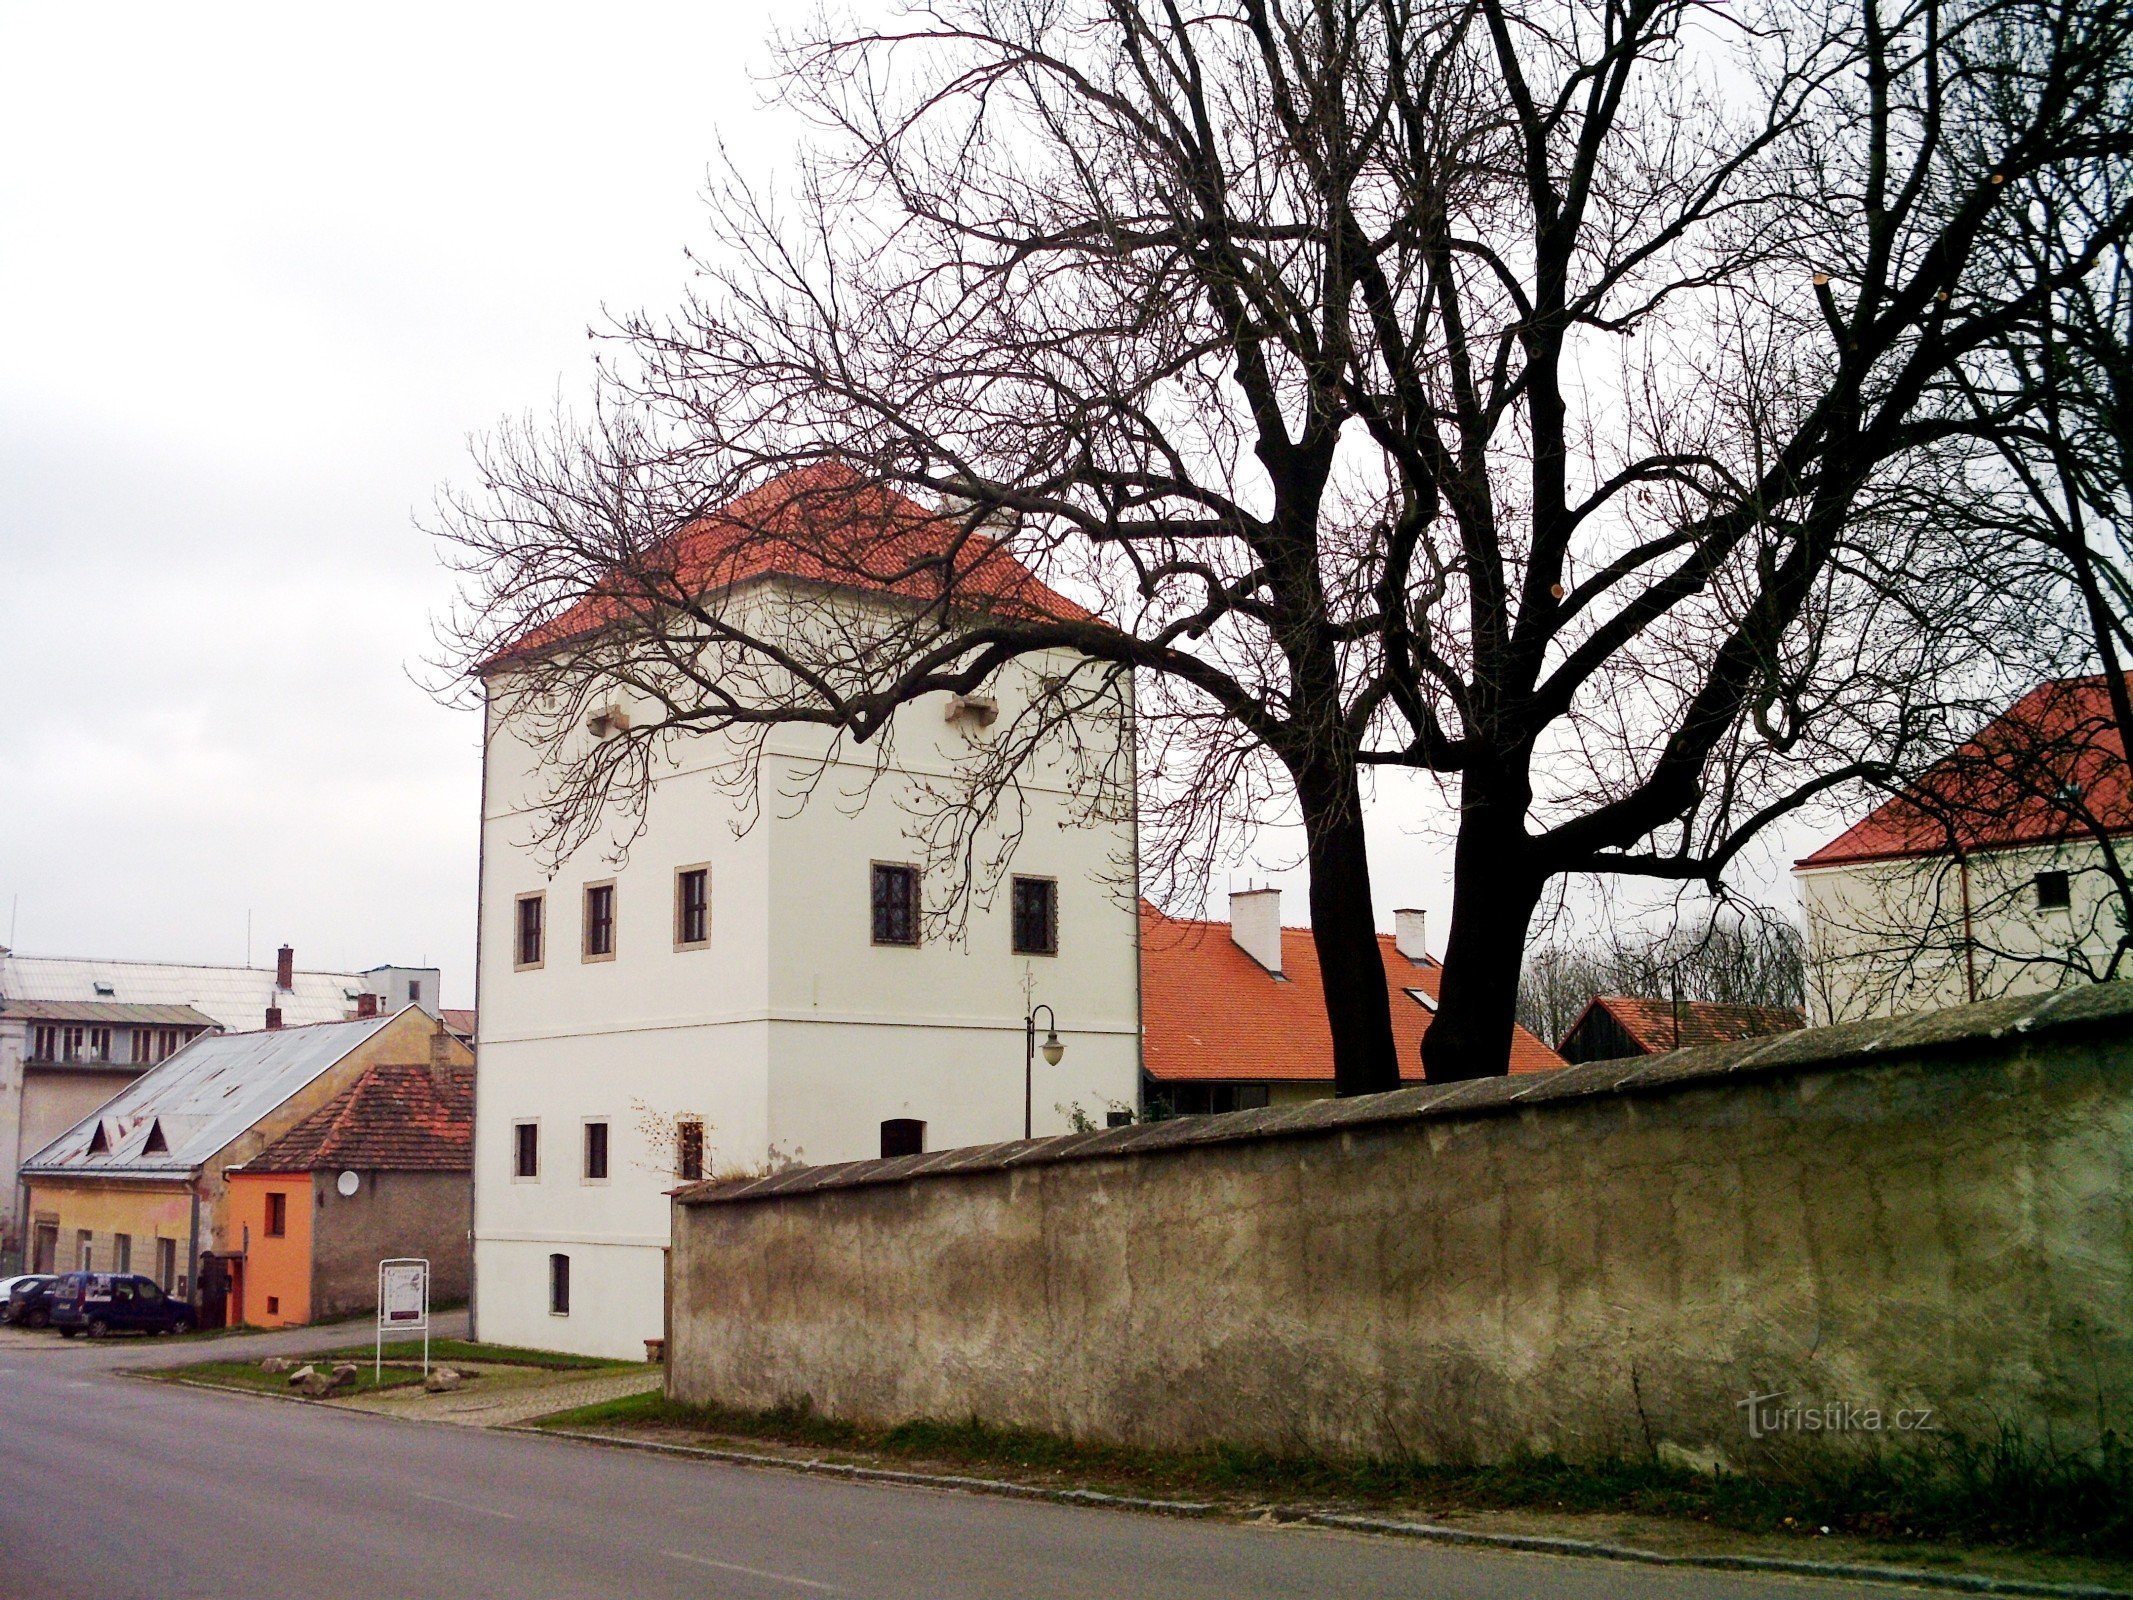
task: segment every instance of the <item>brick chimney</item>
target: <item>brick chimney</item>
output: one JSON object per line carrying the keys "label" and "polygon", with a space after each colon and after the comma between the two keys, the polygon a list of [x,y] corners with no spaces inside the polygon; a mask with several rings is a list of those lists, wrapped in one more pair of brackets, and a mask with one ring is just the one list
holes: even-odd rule
{"label": "brick chimney", "polygon": [[293,989],[293,968],[294,952],[292,946],[285,944],[277,950],[276,965],[276,989],[282,991],[289,991]]}
{"label": "brick chimney", "polygon": [[1231,939],[1269,973],[1282,974],[1282,950],[1279,888],[1268,887],[1233,892],[1229,895]]}
{"label": "brick chimney", "polygon": [[440,1081],[461,1069],[452,1059],[453,1037],[441,1019],[436,1022],[430,1037],[430,1072],[433,1079]]}
{"label": "brick chimney", "polygon": [[373,993],[365,992],[356,995],[355,1019],[360,1020],[377,1017],[379,1010],[379,997]]}
{"label": "brick chimney", "polygon": [[283,1025],[283,1013],[279,1006],[271,1005],[266,1008],[265,1015],[265,1028],[270,1031],[276,1031],[281,1029]]}
{"label": "brick chimney", "polygon": [[1396,948],[1401,955],[1417,965],[1426,964],[1429,960],[1425,933],[1427,912],[1422,909],[1405,908],[1394,910]]}

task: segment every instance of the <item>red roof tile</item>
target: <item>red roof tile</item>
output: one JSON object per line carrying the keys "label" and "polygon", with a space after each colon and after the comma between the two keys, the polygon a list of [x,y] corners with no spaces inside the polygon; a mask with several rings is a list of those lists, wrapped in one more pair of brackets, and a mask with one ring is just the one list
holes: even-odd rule
{"label": "red roof tile", "polygon": [[[1232,940],[1224,922],[1171,918],[1144,901],[1141,907],[1144,1062],[1148,1075],[1159,1081],[1331,1082],[1334,1076],[1331,1039],[1316,948],[1309,929],[1282,929],[1282,978],[1274,977]],[[1398,952],[1391,934],[1378,938],[1390,997],[1394,1035],[1403,1080],[1421,1081],[1420,1043],[1433,1012],[1405,991],[1415,988],[1435,1000],[1443,969],[1434,962],[1416,964]],[[1523,1073],[1560,1068],[1562,1060],[1539,1039],[1520,1027],[1514,1033],[1510,1072]]]}
{"label": "red roof tile", "polygon": [[471,1171],[474,1073],[461,1067],[435,1074],[425,1065],[373,1065],[341,1093],[238,1168],[246,1172],[296,1173],[330,1169],[425,1171]]}
{"label": "red roof tile", "polygon": [[629,576],[575,603],[501,652],[492,662],[597,633],[608,626],[664,608],[676,594],[707,595],[769,575],[879,592],[1024,620],[1088,621],[1093,614],[1046,586],[998,542],[980,533],[965,533],[958,518],[926,510],[907,497],[836,463],[822,462],[784,473],[686,526],[647,553]]}
{"label": "red roof tile", "polygon": [[1798,1008],[1619,996],[1597,996],[1560,1042],[1565,1055],[1576,1058],[1574,1039],[1596,1012],[1609,1016],[1628,1039],[1648,1054],[1721,1043],[1802,1029],[1806,1023]]}
{"label": "red roof tile", "polygon": [[2116,831],[2133,831],[2133,785],[2129,783],[2124,747],[2112,713],[2105,677],[2097,676],[2042,684],[1917,782],[1915,798],[1899,796],[1885,802],[1832,841],[1795,864],[1804,868],[1947,853],[1951,837],[1966,851],[2052,842],[2070,833],[2067,812],[2051,798],[2061,784],[2079,785],[2082,809]]}

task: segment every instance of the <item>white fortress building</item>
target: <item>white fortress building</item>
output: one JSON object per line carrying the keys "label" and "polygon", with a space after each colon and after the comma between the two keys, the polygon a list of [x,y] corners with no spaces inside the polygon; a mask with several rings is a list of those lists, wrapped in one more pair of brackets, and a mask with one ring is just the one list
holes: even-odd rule
{"label": "white fortress building", "polygon": [[[873,744],[846,748],[823,766],[828,735],[800,725],[773,729],[762,751],[753,807],[737,803],[729,781],[739,739],[715,732],[676,741],[651,784],[642,817],[609,817],[555,869],[536,843],[555,741],[606,739],[650,711],[618,693],[613,707],[545,743],[522,708],[524,655],[491,665],[487,680],[479,961],[474,1310],[480,1339],[607,1356],[642,1357],[645,1340],[662,1337],[670,1190],[680,1181],[796,1161],[835,1162],[1020,1139],[1026,1112],[1039,1136],[1137,1102],[1140,1069],[1131,806],[1115,819],[1094,819],[1063,766],[1023,771],[1023,825],[997,889],[944,935],[923,912],[953,892],[949,871],[928,872],[914,828],[925,795],[952,781],[1013,718],[1037,672],[1086,670],[1078,656],[1020,663],[968,702],[934,694],[896,713],[890,766],[877,774]],[[760,567],[725,577],[727,602],[765,609],[819,603],[824,582]],[[1049,1005],[1064,1052],[1055,1065],[1039,1049],[1025,1100],[1025,1006]],[[781,479],[728,508],[735,522],[755,516]],[[1079,732],[1085,743],[1124,737],[1122,718]],[[1016,565],[1017,587],[1068,607]],[[715,546],[723,517],[689,530]],[[857,602],[895,607],[893,594]]]}

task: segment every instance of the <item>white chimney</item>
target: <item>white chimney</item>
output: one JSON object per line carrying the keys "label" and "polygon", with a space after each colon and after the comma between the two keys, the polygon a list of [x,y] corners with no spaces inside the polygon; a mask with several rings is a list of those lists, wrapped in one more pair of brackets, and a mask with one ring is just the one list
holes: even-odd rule
{"label": "white chimney", "polygon": [[1231,892],[1229,899],[1232,940],[1265,969],[1277,975],[1282,972],[1282,954],[1279,888],[1268,887]]}
{"label": "white chimney", "polygon": [[1425,935],[1427,910],[1409,908],[1395,910],[1394,914],[1396,947],[1400,954],[1416,964],[1424,963],[1429,959]]}

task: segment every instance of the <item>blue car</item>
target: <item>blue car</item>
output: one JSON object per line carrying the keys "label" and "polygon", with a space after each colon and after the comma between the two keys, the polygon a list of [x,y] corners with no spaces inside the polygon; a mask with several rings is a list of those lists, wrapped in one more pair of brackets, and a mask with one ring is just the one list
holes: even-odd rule
{"label": "blue car", "polygon": [[93,1339],[118,1331],[184,1334],[195,1325],[195,1313],[190,1303],[167,1296],[155,1280],[136,1274],[74,1272],[61,1275],[52,1293],[49,1321],[67,1339],[85,1331]]}

